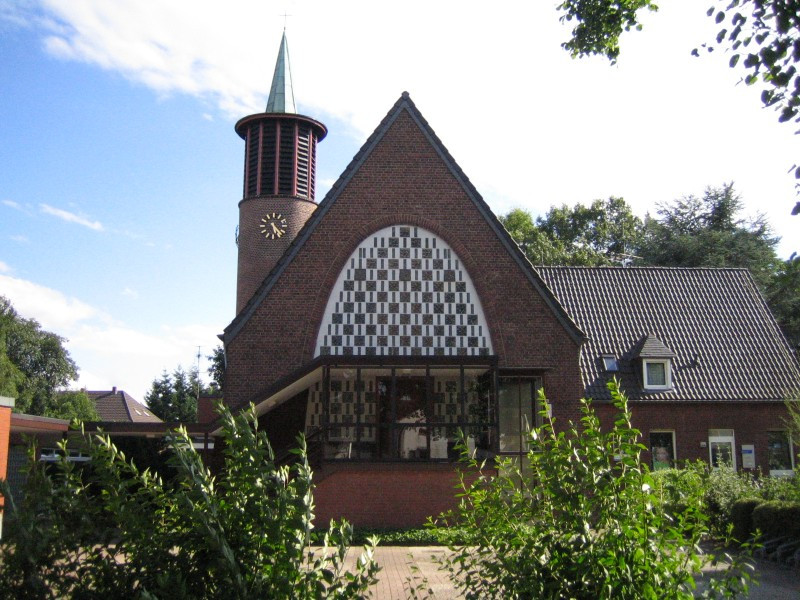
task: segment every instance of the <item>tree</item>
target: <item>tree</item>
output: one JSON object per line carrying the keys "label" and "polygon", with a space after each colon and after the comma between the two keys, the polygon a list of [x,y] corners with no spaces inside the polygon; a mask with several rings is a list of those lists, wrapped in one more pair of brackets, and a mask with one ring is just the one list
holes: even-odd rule
{"label": "tree", "polygon": [[146,402],[155,415],[165,421],[175,421],[192,422],[196,420],[197,410],[197,396],[205,392],[195,368],[188,373],[179,366],[170,376],[165,369],[160,378],[155,379],[145,397]]}
{"label": "tree", "polygon": [[48,417],[71,420],[76,419],[83,421],[99,421],[100,419],[94,403],[85,391],[81,390],[77,391],[63,391],[58,393],[58,402],[48,407],[44,415]]}
{"label": "tree", "polygon": [[2,345],[0,352],[0,374],[4,378],[0,386],[4,391],[16,397],[15,411],[38,415],[57,413],[69,417],[77,417],[60,408],[60,391],[66,388],[69,383],[76,380],[78,375],[77,367],[64,346],[64,338],[43,330],[37,321],[21,317],[6,298],[0,296],[0,341]]}
{"label": "tree", "polygon": [[639,253],[645,263],[658,266],[695,267],[726,267],[747,268],[763,292],[767,289],[775,272],[778,262],[775,249],[778,239],[772,236],[769,225],[762,215],[750,221],[738,217],[742,207],[742,201],[730,183],[717,188],[708,187],[701,198],[692,195],[658,206],[658,218],[648,217],[645,222],[644,235]]}
{"label": "tree", "polygon": [[621,197],[611,197],[606,200],[595,200],[589,207],[579,203],[570,209],[567,205],[551,208],[544,218],[537,219],[537,226],[552,238],[558,240],[574,253],[581,250],[593,257],[600,264],[608,264],[619,262],[622,257],[630,256],[635,253],[642,237],[642,221],[634,215],[631,208]]}
{"label": "tree", "polygon": [[[720,46],[730,49],[731,55],[729,66],[734,69],[740,64],[745,70],[744,82],[751,86],[760,81],[763,87],[761,99],[764,105],[778,110],[780,122],[800,122],[800,77],[796,65],[800,59],[800,7],[796,0],[718,0],[706,13],[721,27],[714,41],[701,45],[709,52]],[[640,30],[639,15],[641,10],[656,11],[658,6],[651,0],[564,0],[557,8],[562,12],[561,21],[577,23],[572,31],[572,38],[562,45],[575,57],[600,54],[605,56],[614,64],[619,54],[619,39],[623,31]],[[797,202],[791,214],[800,214],[800,202]],[[795,178],[800,179],[800,167],[794,166]],[[696,48],[692,54],[699,54]]]}
{"label": "tree", "polygon": [[606,200],[595,200],[589,207],[579,203],[571,208],[566,205],[551,208],[545,216],[537,218],[535,222],[529,213],[521,209],[515,209],[500,218],[501,222],[529,259],[535,265],[600,266],[620,263],[625,256],[635,253],[642,235],[642,221],[633,214],[629,205],[621,198],[612,197]]}
{"label": "tree", "polygon": [[225,364],[225,360],[224,349],[221,345],[217,345],[212,352],[212,354],[207,356],[207,358],[211,363],[207,370],[208,375],[212,378],[212,383],[209,391],[221,393],[224,388]]}
{"label": "tree", "polygon": [[766,295],[767,301],[789,342],[796,351],[800,350],[800,257],[795,253],[788,259],[780,263],[774,276],[767,286]]}
{"label": "tree", "polygon": [[567,264],[571,259],[561,242],[552,239],[538,228],[529,213],[521,209],[514,209],[504,216],[499,217],[500,221],[532,264],[539,265]]}

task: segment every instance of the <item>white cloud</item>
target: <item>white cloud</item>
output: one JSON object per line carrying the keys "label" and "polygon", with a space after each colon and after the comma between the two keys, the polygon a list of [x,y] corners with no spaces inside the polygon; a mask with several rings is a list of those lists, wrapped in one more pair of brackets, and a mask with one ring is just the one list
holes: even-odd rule
{"label": "white cloud", "polygon": [[133,298],[131,299],[136,299],[139,297],[139,293],[137,291],[130,288],[126,286],[122,291],[121,294],[126,297]]}
{"label": "white cloud", "polygon": [[11,271],[11,269],[5,262],[1,261],[0,262],[0,273],[7,273]]}
{"label": "white cloud", "polygon": [[205,357],[217,343],[218,326],[198,324],[174,325],[154,325],[152,331],[141,331],[118,321],[107,313],[76,298],[70,297],[56,290],[25,280],[0,274],[0,289],[23,317],[36,319],[45,329],[66,338],[66,347],[80,369],[80,378],[76,386],[91,389],[117,387],[125,390],[142,401],[152,381],[165,369],[170,371],[179,365],[189,368],[195,365],[197,346],[202,346],[201,375],[205,375],[206,363]]}
{"label": "white cloud", "polygon": [[[791,244],[797,225],[785,216],[794,203],[793,181],[785,172],[797,154],[791,128],[777,123],[775,113],[762,111],[755,90],[733,85],[740,76],[729,69],[723,52],[695,59],[688,54],[692,47],[715,36],[714,23],[695,0],[673,0],[656,14],[646,15],[644,32],[625,34],[621,59],[613,68],[604,59],[572,60],[559,46],[569,35],[552,3],[512,0],[495,12],[476,0],[434,3],[409,0],[399,12],[392,5],[354,0],[335,2],[312,0],[287,6],[294,84],[300,111],[325,121],[330,116],[350,127],[335,134],[365,138],[405,88],[442,140],[497,213],[519,206],[540,214],[554,204],[584,202],[611,195],[623,195],[641,216],[656,204],[734,179],[747,204],[767,213],[777,232]],[[179,93],[201,97],[232,119],[263,109],[283,24],[274,6],[252,0],[232,0],[224,5],[210,0],[196,0],[189,11],[181,0],[142,3],[138,0],[42,0],[41,30],[45,51],[62,59],[84,62],[119,73],[161,95]],[[325,145],[320,147],[319,162],[325,161]]]}
{"label": "white cloud", "polygon": [[75,223],[96,231],[103,231],[104,229],[103,225],[98,221],[91,221],[90,219],[62,209],[56,208],[46,204],[40,204],[40,209],[43,213],[51,215],[61,219],[67,222]]}
{"label": "white cloud", "polygon": [[18,210],[22,210],[22,208],[20,204],[14,201],[6,199],[4,199],[1,203],[11,208]]}
{"label": "white cloud", "polygon": [[13,241],[20,243],[28,243],[29,241],[28,237],[24,235],[13,235],[9,238]]}

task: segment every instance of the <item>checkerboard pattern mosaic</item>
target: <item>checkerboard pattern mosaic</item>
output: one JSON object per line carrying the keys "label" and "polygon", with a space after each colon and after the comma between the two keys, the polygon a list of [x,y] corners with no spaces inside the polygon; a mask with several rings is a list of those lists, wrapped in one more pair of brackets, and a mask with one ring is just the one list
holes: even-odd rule
{"label": "checkerboard pattern mosaic", "polygon": [[366,238],[348,260],[331,293],[318,337],[316,355],[473,356],[486,356],[492,354],[491,340],[480,303],[471,280],[454,251],[441,238],[419,227],[398,225],[385,228]]}

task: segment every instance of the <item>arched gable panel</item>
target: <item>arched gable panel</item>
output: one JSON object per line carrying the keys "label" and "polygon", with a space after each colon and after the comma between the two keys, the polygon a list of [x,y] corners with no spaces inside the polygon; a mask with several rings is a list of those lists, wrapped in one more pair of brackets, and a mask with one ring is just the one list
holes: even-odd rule
{"label": "arched gable panel", "polygon": [[444,240],[423,228],[407,225],[396,225],[382,229],[367,237],[349,257],[331,292],[318,334],[315,355],[350,355],[359,356],[382,355],[407,356],[483,356],[492,354],[492,345],[485,317],[473,283],[457,255]]}

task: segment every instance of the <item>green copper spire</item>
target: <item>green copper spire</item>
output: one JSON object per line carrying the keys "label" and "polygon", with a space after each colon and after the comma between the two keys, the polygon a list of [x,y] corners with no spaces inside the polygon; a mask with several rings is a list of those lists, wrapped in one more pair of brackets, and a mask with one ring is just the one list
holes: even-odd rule
{"label": "green copper spire", "polygon": [[276,64],[266,109],[266,113],[297,113],[294,99],[287,41],[284,29]]}

